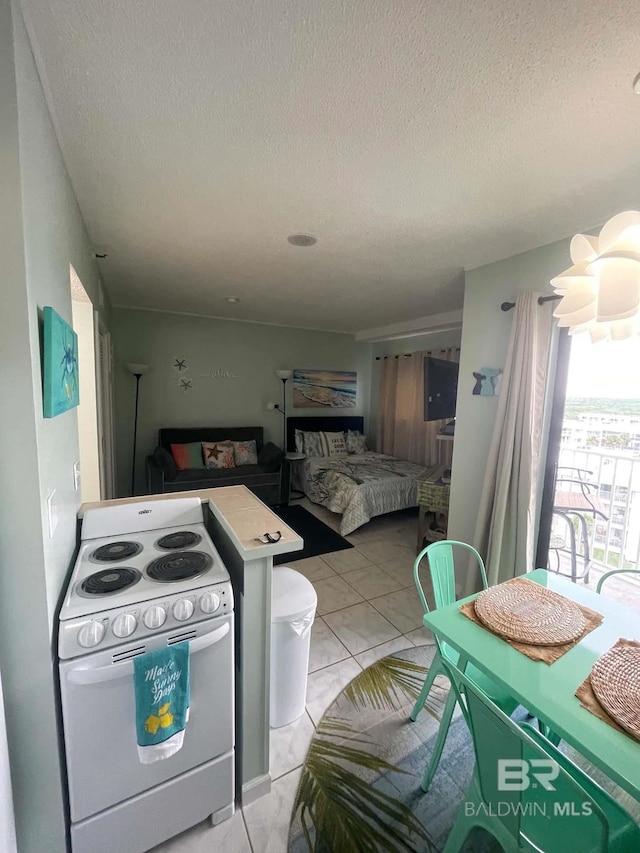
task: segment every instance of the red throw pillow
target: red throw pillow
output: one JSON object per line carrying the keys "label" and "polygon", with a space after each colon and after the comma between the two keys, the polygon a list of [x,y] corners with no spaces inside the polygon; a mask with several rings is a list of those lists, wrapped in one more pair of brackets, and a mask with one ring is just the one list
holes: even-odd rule
{"label": "red throw pillow", "polygon": [[202,443],[198,442],[182,444],[171,444],[171,453],[179,470],[191,469],[204,467]]}

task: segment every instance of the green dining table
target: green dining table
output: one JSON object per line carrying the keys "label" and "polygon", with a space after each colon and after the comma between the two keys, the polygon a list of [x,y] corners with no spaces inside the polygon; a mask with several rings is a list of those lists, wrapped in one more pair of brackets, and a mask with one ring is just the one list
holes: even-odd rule
{"label": "green dining table", "polygon": [[523,576],[603,615],[603,622],[554,663],[550,664],[531,660],[504,640],[469,619],[459,611],[461,604],[475,599],[474,595],[425,615],[423,624],[460,653],[460,666],[470,662],[483,671],[521,703],[532,714],[538,717],[564,740],[592,762],[634,798],[640,800],[640,742],[612,727],[583,708],[575,695],[576,690],[589,674],[595,661],[621,638],[640,640],[640,615],[621,604],[547,571],[538,568]]}

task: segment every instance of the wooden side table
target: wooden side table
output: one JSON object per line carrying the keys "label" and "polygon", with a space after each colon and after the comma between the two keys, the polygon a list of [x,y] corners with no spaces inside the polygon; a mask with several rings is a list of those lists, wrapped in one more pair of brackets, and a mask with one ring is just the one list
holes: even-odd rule
{"label": "wooden side table", "polygon": [[[442,478],[446,469],[445,466],[436,466],[427,472],[425,476],[417,481],[417,496],[419,508],[417,549],[416,554],[422,550],[425,537],[430,543],[446,538],[446,531],[448,519],[450,484],[443,482]],[[432,514],[433,520],[429,519]]]}

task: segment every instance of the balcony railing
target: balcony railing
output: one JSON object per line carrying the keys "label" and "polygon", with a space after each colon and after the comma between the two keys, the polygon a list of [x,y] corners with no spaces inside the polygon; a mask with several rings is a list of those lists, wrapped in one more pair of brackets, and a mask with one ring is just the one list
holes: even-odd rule
{"label": "balcony railing", "polygon": [[[581,479],[590,484],[586,488],[580,483],[558,482],[556,491],[582,493],[598,499],[597,505],[607,518],[603,518],[593,513],[584,513],[591,560],[590,587],[604,571],[615,568],[640,568],[640,459],[634,453],[608,451],[600,449],[574,448],[561,446],[559,462],[561,468],[558,478]],[[565,550],[556,550],[556,557],[561,561],[560,572],[570,574],[570,558]],[[630,582],[640,599],[640,576],[623,576],[625,589]],[[584,566],[584,550],[580,535],[576,535],[579,573]],[[561,518],[554,515],[554,530],[558,537],[567,533],[562,529],[566,522]],[[550,553],[550,567],[554,568],[554,554]],[[621,585],[615,578],[609,583],[615,586]],[[577,474],[575,469],[580,469],[581,473]]]}

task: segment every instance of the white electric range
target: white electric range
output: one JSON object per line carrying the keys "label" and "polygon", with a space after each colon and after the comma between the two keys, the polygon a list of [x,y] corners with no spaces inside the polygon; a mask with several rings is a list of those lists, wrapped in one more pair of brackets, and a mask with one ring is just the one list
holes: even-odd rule
{"label": "white electric range", "polygon": [[[233,596],[229,575],[205,527],[200,499],[182,498],[107,506],[87,511],[82,524],[80,549],[60,612],[59,636],[60,684],[71,821],[71,840],[74,853],[110,853],[114,850],[145,851],[209,816],[217,823],[234,813],[234,717]],[[146,652],[188,640],[190,644],[190,713],[182,748],[172,757],[143,766],[137,757],[132,659]]]}

